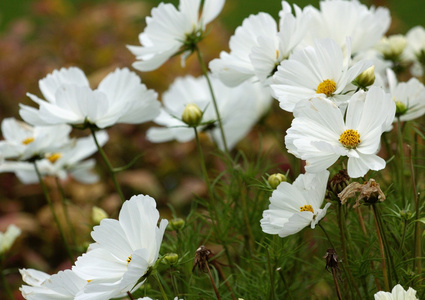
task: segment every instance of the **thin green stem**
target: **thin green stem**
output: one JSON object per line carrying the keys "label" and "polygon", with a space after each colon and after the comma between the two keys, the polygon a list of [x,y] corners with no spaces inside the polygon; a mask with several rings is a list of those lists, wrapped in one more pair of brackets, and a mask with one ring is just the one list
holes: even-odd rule
{"label": "thin green stem", "polygon": [[387,265],[387,259],[383,243],[382,235],[381,233],[379,224],[375,207],[375,205],[373,205],[373,210],[375,221],[376,228],[377,232],[378,243],[379,245],[382,262],[383,279],[384,281],[385,290],[390,290],[389,278],[388,274]]}
{"label": "thin green stem", "polygon": [[278,272],[283,283],[287,292],[288,296],[289,299],[291,300],[295,299],[293,298],[288,285],[287,281],[286,281],[282,271],[282,268],[279,267],[276,271]]}
{"label": "thin green stem", "polygon": [[325,235],[332,249],[333,247],[334,251],[336,249],[331,240],[329,236],[324,228],[320,223],[320,221],[317,225],[320,229],[321,227],[321,229]]}
{"label": "thin green stem", "polygon": [[68,207],[68,205],[63,187],[61,185],[58,177],[55,177],[57,187],[59,191],[61,198],[61,202],[63,209],[67,225],[70,232],[72,242],[74,247],[77,246],[75,230],[70,218]]}
{"label": "thin green stem", "polygon": [[275,295],[274,278],[274,273],[272,269],[271,263],[270,254],[268,249],[266,249],[267,258],[267,262],[269,271],[270,281],[270,290],[269,299],[273,300],[275,299]]}
{"label": "thin green stem", "polygon": [[173,265],[170,265],[170,277],[173,289],[173,293],[174,291],[175,295],[178,295],[179,294],[178,290],[178,286],[176,282],[176,277],[174,275],[174,269]]}
{"label": "thin green stem", "polygon": [[413,272],[417,274],[422,274],[422,263],[420,259],[421,255],[421,243],[422,231],[420,225],[421,224],[419,220],[420,216],[420,193],[417,193],[417,194],[415,198],[415,209],[416,213],[415,218],[415,234],[414,238],[415,242],[414,261]]}
{"label": "thin green stem", "polygon": [[403,204],[403,207],[406,207],[405,188],[404,167],[404,144],[403,139],[402,126],[400,118],[398,116],[397,121],[397,133],[398,139],[399,153],[398,158],[399,156],[399,175],[400,191]]}
{"label": "thin green stem", "polygon": [[4,273],[3,264],[3,258],[0,254],[0,264],[1,268],[0,269],[0,275],[3,287],[4,287],[4,290],[9,300],[13,300],[15,299],[13,296],[12,292],[8,283],[6,279],[6,277]]}
{"label": "thin green stem", "polygon": [[54,220],[57,226],[62,240],[66,250],[69,259],[72,265],[74,263],[74,259],[72,253],[68,244],[65,237],[64,232],[58,218],[56,213],[52,202],[47,189],[37,165],[37,161],[34,161],[33,164],[36,172],[45,198],[48,204],[52,214]]}
{"label": "thin green stem", "polygon": [[163,287],[163,286],[157,273],[155,271],[154,277],[156,280],[159,286],[160,291],[164,300],[168,300],[168,298]]}
{"label": "thin green stem", "polygon": [[116,190],[122,202],[124,202],[125,198],[116,177],[115,171],[102,148],[98,142],[95,132],[95,128],[90,127],[90,130],[98,150],[103,160],[106,165],[109,172],[112,180],[114,184]]}
{"label": "thin green stem", "polygon": [[213,104],[217,118],[218,123],[220,130],[221,135],[224,149],[226,153],[230,153],[229,152],[224,132],[222,121],[218,107],[216,99],[212,85],[208,74],[208,70],[206,66],[200,50],[197,46],[195,49],[203,74],[206,78],[211,95],[213,102]]}

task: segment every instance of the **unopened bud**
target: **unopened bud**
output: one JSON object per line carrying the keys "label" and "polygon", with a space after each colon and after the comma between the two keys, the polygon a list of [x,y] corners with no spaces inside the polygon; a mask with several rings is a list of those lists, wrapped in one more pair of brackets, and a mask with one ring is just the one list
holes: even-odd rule
{"label": "unopened bud", "polygon": [[170,265],[173,265],[177,263],[179,258],[178,254],[174,253],[169,253],[165,255],[164,258],[163,258],[166,263]]}
{"label": "unopened bud", "polygon": [[366,89],[367,87],[372,85],[375,81],[375,67],[374,65],[370,67],[357,76],[353,83],[354,84],[359,87],[363,89]]}
{"label": "unopened bud", "polygon": [[199,125],[202,119],[203,113],[199,107],[195,104],[187,104],[183,112],[182,117],[182,121],[191,127],[195,127]]}
{"label": "unopened bud", "polygon": [[177,231],[183,228],[185,224],[185,221],[183,219],[179,218],[175,218],[169,222],[169,227],[171,230],[175,230]]}
{"label": "unopened bud", "polygon": [[108,217],[108,215],[103,209],[96,206],[95,205],[92,209],[92,215],[91,215],[93,223],[96,224],[100,224],[101,220],[102,220]]}
{"label": "unopened bud", "polygon": [[286,182],[287,180],[286,176],[280,173],[275,173],[277,174],[273,174],[268,177],[268,182],[270,186],[274,189],[276,189],[278,185],[282,182]]}
{"label": "unopened bud", "polygon": [[380,41],[376,46],[376,49],[383,54],[384,58],[388,60],[394,60],[394,61],[398,60],[400,56],[404,50],[407,44],[407,40],[406,37],[400,34],[396,34],[398,35],[393,35],[389,37],[383,37]]}
{"label": "unopened bud", "polygon": [[396,116],[401,116],[405,114],[406,113],[408,109],[405,103],[404,103],[400,101],[396,101]]}

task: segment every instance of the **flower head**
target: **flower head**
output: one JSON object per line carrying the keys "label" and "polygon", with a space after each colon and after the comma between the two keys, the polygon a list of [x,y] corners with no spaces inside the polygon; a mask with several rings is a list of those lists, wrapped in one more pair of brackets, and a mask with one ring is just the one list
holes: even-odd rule
{"label": "flower head", "polygon": [[162,219],[158,228],[159,213],[154,199],[148,196],[140,195],[134,196],[129,200],[125,201],[119,214],[119,220],[109,219],[103,219],[99,226],[94,227],[92,235],[95,242],[89,246],[89,251],[78,258],[73,269],[76,274],[89,282],[85,288],[83,294],[75,299],[106,299],[123,296],[128,291],[132,291],[140,285],[138,280],[144,281],[143,277],[156,262],[163,237],[168,221]]}
{"label": "flower head", "polygon": [[405,57],[414,63],[411,69],[412,74],[416,76],[421,76],[424,74],[423,69],[425,62],[425,29],[421,26],[415,26],[408,31],[406,35],[407,41],[405,52]]}
{"label": "flower head", "polygon": [[139,36],[139,40],[142,46],[128,46],[128,48],[136,57],[137,61],[133,63],[133,67],[141,71],[152,71],[159,67],[172,56],[178,53],[183,53],[182,60],[183,65],[186,57],[195,49],[196,45],[205,36],[205,26],[213,20],[222,10],[225,0],[205,0],[200,14],[201,0],[181,0],[178,9],[173,5],[161,3],[156,7],[152,9],[151,16],[146,18],[146,22],[147,26]]}
{"label": "flower head", "polygon": [[410,287],[409,287],[407,291],[399,284],[398,284],[391,290],[393,291],[389,292],[380,291],[375,294],[374,297],[375,300],[419,300],[416,296],[416,291]]}
{"label": "flower head", "polygon": [[376,155],[380,147],[380,136],[386,130],[393,120],[395,112],[395,105],[388,94],[378,87],[373,87],[366,93],[361,91],[353,95],[349,102],[346,115],[346,120],[338,107],[331,101],[321,98],[314,98],[304,101],[297,106],[294,111],[295,118],[287,132],[285,142],[289,152],[306,161],[306,172],[320,172],[328,168],[341,156],[348,156],[347,172],[350,177],[355,178],[365,175],[369,169],[380,170],[385,167],[385,161]]}
{"label": "flower head", "polygon": [[89,86],[88,81],[81,69],[75,68],[56,70],[47,76],[39,82],[40,89],[46,100],[43,100],[32,94],[26,94],[39,105],[38,109],[21,104],[20,114],[22,118],[30,124],[41,125],[68,124],[83,126],[94,126],[98,128],[105,128],[120,123],[138,124],[151,120],[158,115],[160,105],[157,99],[157,94],[152,90],[148,90],[137,75],[126,68],[115,70],[103,79],[96,90],[92,90]]}
{"label": "flower head", "polygon": [[268,210],[263,211],[263,217],[261,221],[262,230],[266,233],[271,234],[278,234],[281,238],[298,232],[310,225],[313,230],[316,224],[324,217],[328,208],[331,204],[328,202],[322,210],[321,207],[325,196],[327,181],[330,174],[327,170],[317,174],[308,173],[299,175],[292,185],[282,181],[270,198],[270,204]]}

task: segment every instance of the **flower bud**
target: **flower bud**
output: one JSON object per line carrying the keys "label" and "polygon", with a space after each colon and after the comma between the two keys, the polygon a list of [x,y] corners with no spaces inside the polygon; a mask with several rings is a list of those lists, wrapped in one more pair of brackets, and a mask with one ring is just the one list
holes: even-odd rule
{"label": "flower bud", "polygon": [[92,215],[91,215],[93,223],[96,224],[100,224],[101,220],[107,218],[108,216],[108,215],[103,209],[96,206],[95,205],[92,209]]}
{"label": "flower bud", "polygon": [[396,116],[400,116],[406,113],[408,109],[405,103],[404,103],[400,101],[396,101]]}
{"label": "flower bud", "polygon": [[17,238],[21,233],[21,229],[16,226],[12,224],[7,227],[7,228],[5,233],[0,232],[0,255],[6,252],[10,249]]}
{"label": "flower bud", "polygon": [[373,65],[367,69],[357,76],[353,83],[354,84],[359,87],[363,89],[365,89],[373,84],[375,80],[375,66]]}
{"label": "flower bud", "polygon": [[407,44],[407,40],[403,35],[399,34],[395,35],[393,35],[389,37],[383,37],[380,42],[376,45],[376,49],[383,54],[384,58],[388,60],[395,60],[393,61],[399,60],[399,58],[404,50]]}
{"label": "flower bud", "polygon": [[191,127],[195,127],[199,125],[202,119],[203,113],[199,107],[195,104],[187,104],[183,112],[182,117],[182,121]]}
{"label": "flower bud", "polygon": [[278,188],[277,187],[280,183],[285,181],[286,183],[287,179],[286,176],[280,173],[275,173],[277,174],[273,174],[268,177],[268,182],[270,186],[274,189]]}
{"label": "flower bud", "polygon": [[169,227],[171,230],[175,230],[177,231],[183,228],[185,224],[185,221],[183,219],[179,218],[175,218],[169,222]]}
{"label": "flower bud", "polygon": [[169,253],[165,255],[163,259],[167,264],[172,265],[176,264],[177,263],[179,258],[178,254],[174,253]]}

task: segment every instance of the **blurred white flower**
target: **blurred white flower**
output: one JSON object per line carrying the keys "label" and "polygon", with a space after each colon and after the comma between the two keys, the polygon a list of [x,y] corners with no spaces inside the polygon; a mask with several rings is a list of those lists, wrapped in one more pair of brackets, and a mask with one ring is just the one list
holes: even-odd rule
{"label": "blurred white flower", "polygon": [[280,18],[279,23],[279,30],[277,24],[273,17],[266,13],[260,13],[256,15],[252,15],[245,19],[240,27],[237,28],[229,43],[230,53],[222,51],[219,59],[214,59],[209,65],[212,71],[213,75],[218,76],[227,86],[235,86],[248,79],[253,78],[264,83],[273,75],[281,61],[288,58],[304,37],[306,33],[310,28],[309,15],[304,13],[298,6],[294,5],[295,17],[292,13],[291,7],[286,1],[282,1],[283,8],[279,13]]}
{"label": "blurred white flower", "polygon": [[[182,78],[177,78],[168,91],[163,94],[163,108],[160,114],[153,122],[163,126],[163,128],[155,127],[150,128],[147,133],[147,138],[152,142],[162,142],[174,140],[181,142],[186,142],[195,138],[194,129],[189,127],[180,119],[187,104],[196,104],[203,112],[201,125],[197,127],[199,131],[207,131],[220,148],[223,149],[222,141],[218,127],[214,125],[208,125],[202,123],[216,122],[216,116],[213,105],[207,82],[204,77],[195,78],[191,76],[187,76]],[[234,88],[230,88],[226,86],[217,78],[211,78],[211,82],[216,96],[218,108],[222,119],[223,127],[228,147],[231,149],[236,145],[238,141],[244,137],[263,114],[270,104],[271,98],[266,88],[262,87],[259,83],[254,84],[248,81]]]}
{"label": "blurred white flower", "polygon": [[315,174],[308,173],[299,175],[292,185],[286,182],[281,182],[270,198],[270,204],[268,210],[263,211],[263,217],[260,222],[263,232],[270,234],[277,234],[281,237],[285,237],[298,232],[310,225],[313,230],[316,224],[324,217],[328,208],[332,204],[328,203],[321,209],[324,199],[329,175],[329,171],[325,171]]}
{"label": "blurred white flower", "polygon": [[274,76],[271,86],[274,96],[280,103],[280,107],[285,110],[292,112],[296,104],[301,100],[319,96],[320,97],[326,97],[334,102],[339,106],[345,108],[347,101],[354,92],[355,88],[351,83],[357,76],[372,65],[370,61],[359,61],[349,68],[351,52],[348,45],[345,57],[340,47],[332,39],[322,39],[314,41],[314,47],[310,46],[302,50],[293,53],[289,59],[282,62]]}
{"label": "blurred white flower", "polygon": [[12,224],[7,227],[7,228],[5,232],[0,232],[0,256],[5,253],[10,249],[17,238],[18,237],[19,237],[21,233],[21,229],[13,224]]}
{"label": "blurred white flower", "polygon": [[2,121],[1,127],[4,140],[0,142],[0,156],[4,159],[14,159],[23,161],[29,159],[42,158],[47,153],[59,151],[68,146],[71,141],[69,138],[71,127],[67,125],[51,126],[31,126],[14,118],[7,118]]}
{"label": "blurred white flower", "polygon": [[[54,149],[44,153],[37,162],[37,168],[42,176],[55,176],[64,181],[69,176],[82,183],[96,183],[100,177],[92,171],[95,165],[95,159],[84,160],[98,150],[94,142],[93,137],[88,137],[71,140],[65,146],[60,149]],[[0,163],[0,173],[9,172],[14,172],[23,184],[30,184],[39,182],[38,176],[35,170],[34,164],[29,162],[4,160],[6,161]],[[108,134],[104,131],[98,131],[96,136],[100,146],[103,146],[108,140]],[[43,128],[53,128],[58,126],[43,126]]]}
{"label": "blurred white flower", "polygon": [[392,35],[388,37],[384,37],[375,45],[375,49],[376,49],[382,54],[385,59],[393,60],[397,60],[401,58],[401,54],[402,55],[407,44],[407,40],[406,37],[400,34],[396,34],[398,35]]}
{"label": "blurred white flower", "polygon": [[164,63],[172,56],[176,54],[182,53],[182,66],[187,56],[191,54],[197,43],[205,36],[205,26],[213,20],[221,11],[226,0],[205,0],[200,10],[202,0],[181,0],[178,9],[173,5],[169,3],[165,4],[161,2],[158,6],[152,9],[151,16],[146,18],[146,27],[143,32],[139,34],[139,39],[141,46],[127,46],[130,51],[136,56],[137,61],[133,63],[133,67],[141,71],[151,71],[156,69]]}
{"label": "blurred white flower", "polygon": [[20,290],[24,298],[30,300],[44,300],[49,299],[74,300],[75,298],[82,290],[87,283],[87,281],[77,276],[75,273],[70,270],[61,271],[54,275],[50,275],[43,272],[32,269],[19,269],[23,280],[27,285],[22,285],[19,290]]}
{"label": "blurred white flower", "polygon": [[369,169],[380,170],[384,168],[386,164],[384,160],[376,155],[380,147],[380,139],[382,134],[393,121],[395,113],[395,104],[391,97],[378,87],[371,87],[367,93],[360,91],[352,96],[347,109],[345,122],[340,109],[332,102],[323,98],[314,98],[301,102],[294,110],[294,119],[284,139],[289,152],[306,161],[306,171],[315,173],[323,171],[332,165],[341,156],[348,156],[347,172],[349,176],[353,178],[364,176]]}
{"label": "blurred white flower", "polygon": [[[311,12],[313,16],[305,42],[312,45],[315,39],[320,38],[328,38],[333,39],[345,52],[349,47],[351,54],[355,55],[362,51],[372,48],[384,35],[390,26],[391,20],[390,12],[387,8],[381,7],[376,8],[374,7],[369,8],[357,0],[350,1],[340,0],[326,0],[320,2],[320,10],[311,7]],[[347,45],[347,37],[350,37],[351,45]]]}
{"label": "blurred white flower", "polygon": [[84,126],[89,125],[101,128],[109,127],[117,123],[124,123],[137,124],[152,120],[159,112],[160,105],[157,99],[157,93],[152,90],[148,90],[137,75],[126,68],[122,69],[117,69],[102,80],[96,90],[92,90],[88,85],[88,81],[81,69],[75,68],[63,69],[55,71],[39,81],[40,89],[46,100],[45,101],[32,94],[26,94],[39,105],[39,109],[20,104],[20,115],[26,122],[36,125],[70,124]]}
{"label": "blurred white flower", "polygon": [[410,287],[409,287],[407,291],[399,284],[397,284],[392,290],[391,292],[386,292],[382,291],[378,292],[374,295],[374,299],[377,300],[419,300],[416,296],[416,291]]}
{"label": "blurred white flower", "polygon": [[[159,213],[154,199],[148,196],[140,195],[134,196],[129,200],[125,201],[119,214],[119,220],[109,219],[103,219],[99,226],[95,226],[91,234],[95,242],[89,246],[89,251],[78,258],[73,269],[76,274],[89,282],[84,289],[84,293],[76,297],[77,300],[86,299],[108,299],[123,296],[129,291],[134,291],[144,282],[142,278],[156,262],[159,252],[164,232],[168,224],[168,220],[161,220],[158,228]],[[142,283],[138,284],[140,279]]]}
{"label": "blurred white flower", "polygon": [[[400,118],[401,121],[409,121],[420,117],[425,114],[425,87],[420,81],[415,78],[411,78],[408,82],[398,82],[395,73],[391,69],[387,69],[387,75],[389,87],[389,91],[393,99],[396,104],[396,117]],[[396,118],[393,120],[395,121],[398,119]]]}
{"label": "blurred white flower", "polygon": [[424,72],[423,68],[425,63],[425,29],[421,26],[415,26],[408,31],[406,35],[407,41],[407,45],[405,51],[405,55],[408,60],[413,61],[413,65],[410,71],[413,75],[418,77],[423,76]]}

